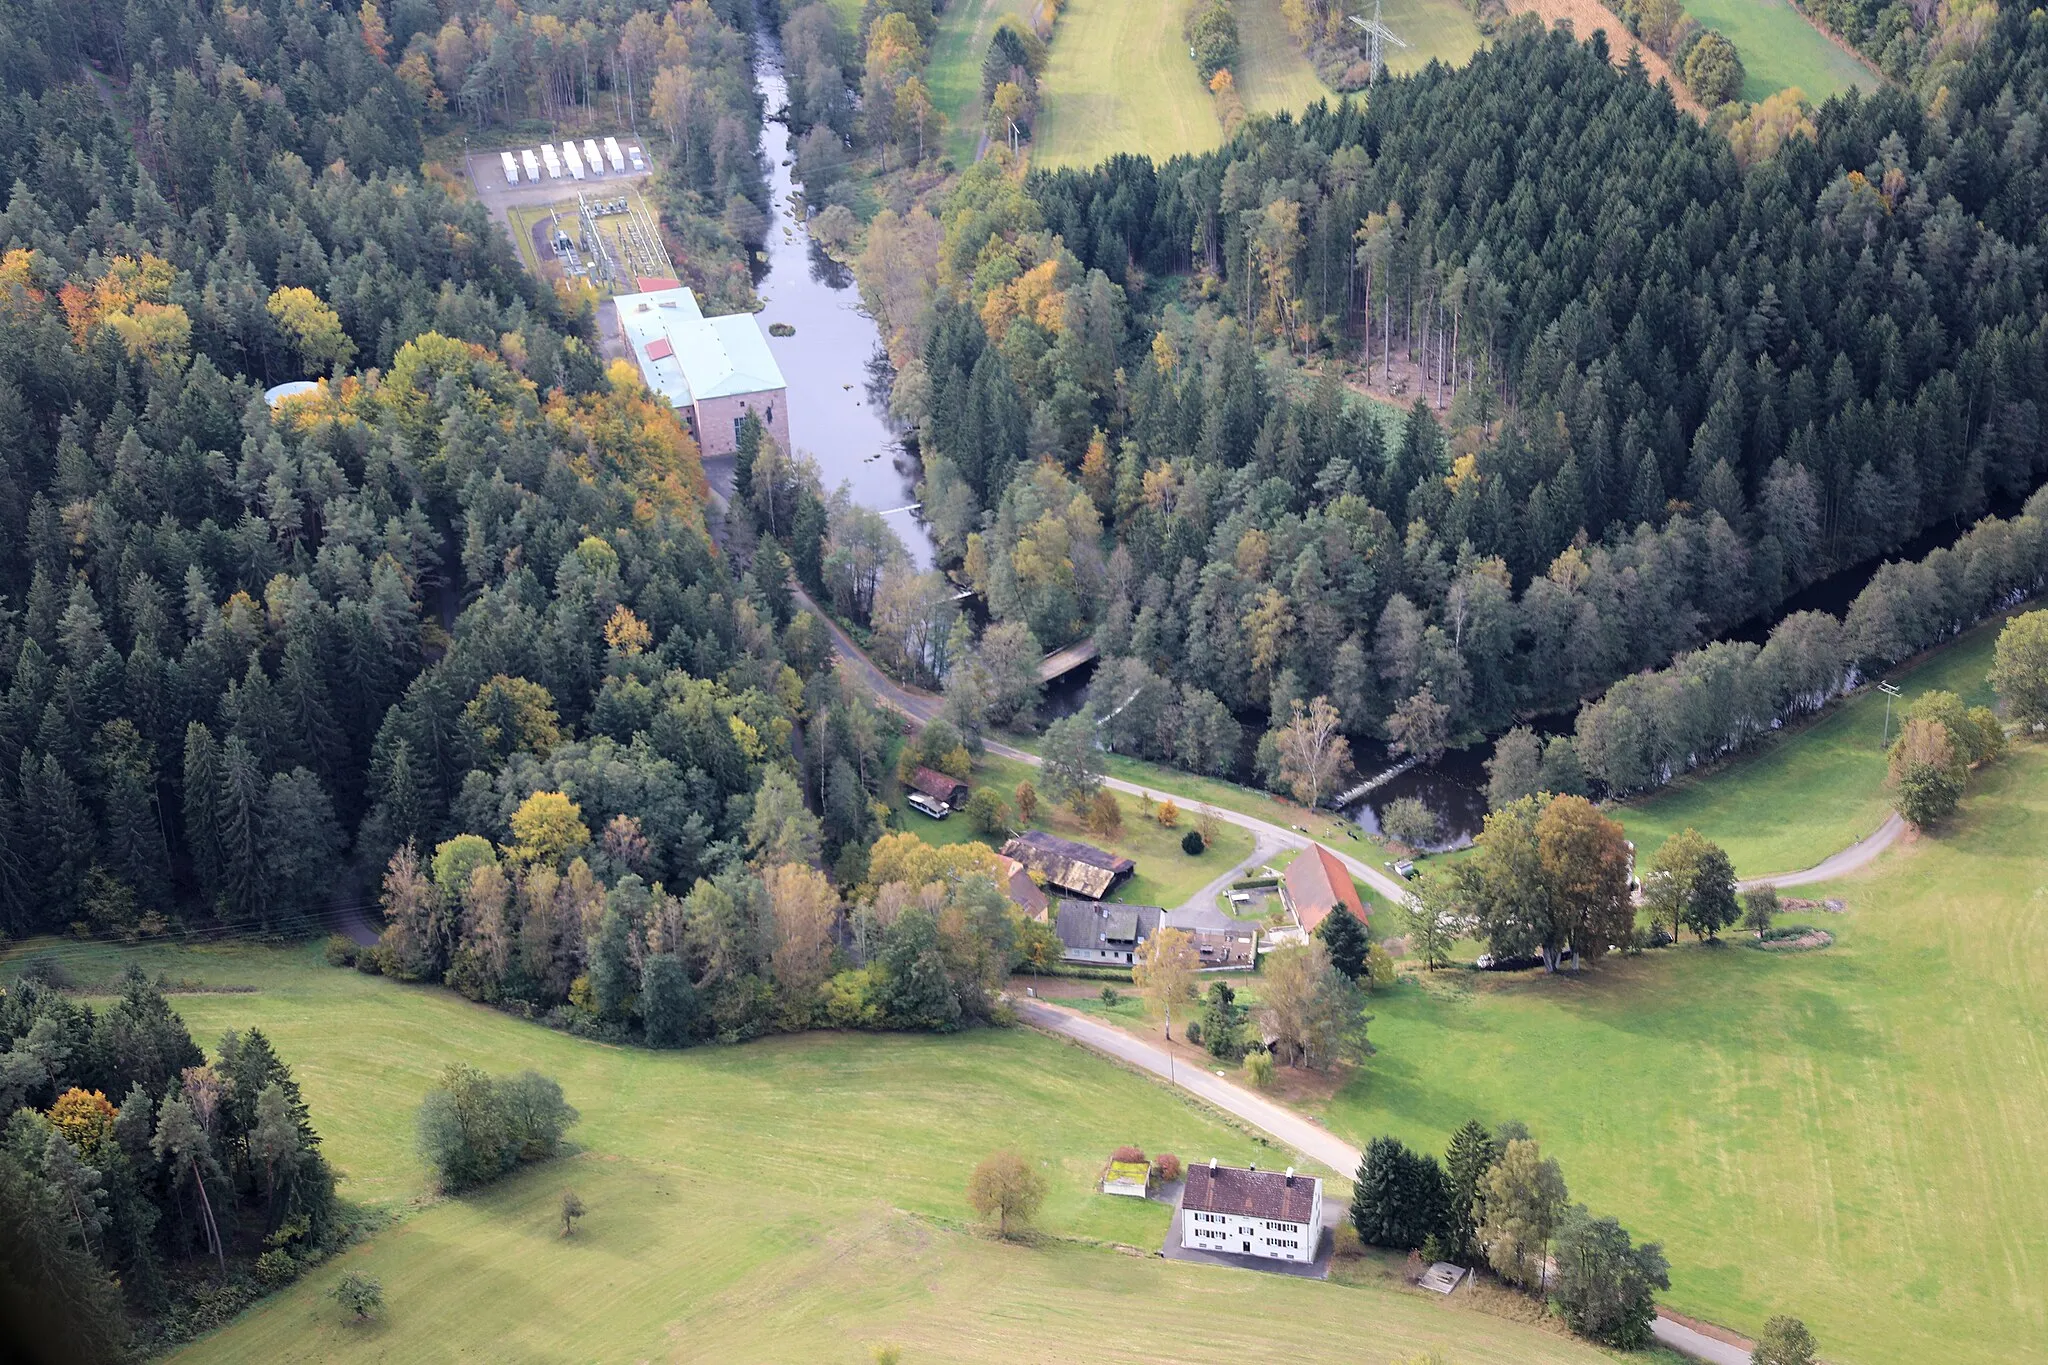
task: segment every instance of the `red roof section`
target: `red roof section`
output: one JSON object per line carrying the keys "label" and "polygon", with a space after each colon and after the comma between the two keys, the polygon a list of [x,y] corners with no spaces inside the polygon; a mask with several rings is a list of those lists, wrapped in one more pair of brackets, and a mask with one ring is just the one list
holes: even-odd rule
{"label": "red roof section", "polygon": [[656,339],[647,346],[646,353],[649,359],[656,360],[673,356],[673,350],[670,342],[665,336]]}
{"label": "red roof section", "polygon": [[677,279],[669,277],[636,277],[637,292],[658,292],[681,287],[681,282]]}
{"label": "red roof section", "polygon": [[1319,844],[1312,844],[1286,868],[1285,881],[1289,899],[1303,929],[1311,934],[1333,910],[1341,906],[1363,925],[1369,924],[1369,918],[1347,869],[1333,853]]}
{"label": "red roof section", "polygon": [[1285,1173],[1198,1164],[1187,1168],[1181,1207],[1185,1210],[1226,1214],[1302,1224],[1312,1220],[1316,1178]]}

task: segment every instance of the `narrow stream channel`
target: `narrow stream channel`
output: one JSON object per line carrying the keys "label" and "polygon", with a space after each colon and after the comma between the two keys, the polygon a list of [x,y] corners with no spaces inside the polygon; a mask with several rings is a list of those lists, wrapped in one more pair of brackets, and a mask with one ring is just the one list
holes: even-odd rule
{"label": "narrow stream channel", "polygon": [[[920,569],[932,566],[934,546],[914,507],[921,470],[915,451],[888,418],[888,396],[893,375],[876,324],[863,307],[851,272],[828,257],[812,239],[796,207],[790,133],[782,118],[788,106],[787,88],[778,36],[764,19],[755,35],[754,80],[766,111],[760,147],[771,187],[771,219],[764,248],[768,263],[755,288],[766,306],[758,317],[787,384],[792,445],[816,460],[827,495],[844,482],[858,504],[883,513]],[[792,336],[776,336],[769,330],[779,323],[794,328]]]}

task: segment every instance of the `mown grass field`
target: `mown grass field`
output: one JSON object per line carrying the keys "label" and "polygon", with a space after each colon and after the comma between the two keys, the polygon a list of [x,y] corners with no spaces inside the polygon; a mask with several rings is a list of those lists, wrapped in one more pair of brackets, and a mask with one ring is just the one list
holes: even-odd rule
{"label": "mown grass field", "polygon": [[[1145,153],[1161,160],[1180,153],[1198,153],[1221,145],[1222,133],[1211,97],[1190,58],[1181,31],[1185,0],[1072,0],[1056,30],[1042,87],[1044,107],[1035,130],[1033,160],[1040,165],[1090,165],[1115,152]],[[1251,112],[1297,109],[1329,93],[1287,36],[1277,0],[1237,0],[1241,53],[1234,75],[1238,92]]]}
{"label": "mown grass field", "polygon": [[1384,0],[1381,17],[1389,29],[1409,45],[1404,49],[1388,45],[1385,58],[1388,71],[1399,76],[1422,70],[1432,59],[1455,67],[1464,64],[1485,42],[1470,11],[1455,0]]}
{"label": "mown grass field", "polygon": [[[1360,1142],[1385,1131],[1435,1151],[1465,1118],[1525,1120],[1561,1163],[1575,1197],[1664,1245],[1672,1263],[1672,1306],[1751,1331],[1776,1311],[1800,1314],[1817,1332],[1825,1359],[1869,1365],[1972,1365],[2048,1358],[2048,997],[2048,746],[2030,744],[1975,779],[1953,830],[1898,846],[1863,874],[1801,894],[1845,896],[1848,913],[1785,916],[1832,930],[1838,942],[1823,952],[1778,955],[1728,943],[1610,960],[1582,979],[1447,973],[1373,998],[1375,1057],[1319,1112],[1332,1129]],[[1748,818],[1765,826],[1787,811],[1757,799]]]}
{"label": "mown grass field", "polygon": [[[176,1358],[196,1363],[344,1360],[782,1360],[866,1362],[875,1344],[896,1343],[907,1361],[1177,1360],[1192,1340],[1236,1357],[1385,1362],[1437,1345],[1462,1362],[1588,1362],[1608,1357],[1564,1338],[1458,1309],[1425,1295],[1231,1272],[1118,1254],[1103,1243],[1156,1247],[1166,1228],[1166,1207],[1091,1193],[1101,1159],[1122,1141],[1239,1162],[1281,1156],[1158,1086],[1077,1049],[1019,1029],[944,1038],[820,1035],[668,1054],[606,1046],[550,1032],[433,990],[321,966],[315,950],[244,947],[89,950],[58,948],[80,976],[101,977],[129,958],[177,979],[260,986],[253,994],[176,994],[171,1001],[203,1041],[230,1027],[261,1026],[295,1067],[348,1197],[399,1214],[396,1222]],[[501,1073],[531,1066],[557,1078],[582,1114],[572,1155],[467,1198],[429,1201],[410,1141],[412,1111],[438,1068],[457,1059]],[[968,1225],[963,1186],[974,1162],[1006,1145],[1037,1161],[1051,1183],[1038,1246],[1000,1245]],[[325,1294],[344,1271],[376,1276],[389,1304],[384,1322],[352,1326]],[[590,1211],[571,1240],[560,1238],[556,1209],[563,1189],[577,1189]]]}
{"label": "mown grass field", "polygon": [[[1886,816],[1885,696],[1869,686],[1815,721],[1779,734],[1757,750],[1707,772],[1686,778],[1654,796],[1612,811],[1647,857],[1668,836],[1690,825],[1727,849],[1740,876],[1804,870],[1875,831]],[[1923,691],[1954,690],[1971,706],[1992,704],[1993,695],[1985,680],[2003,618],[1978,626],[1954,642],[1889,675],[1905,694],[1894,704],[1890,734],[1897,736],[1899,710]]]}
{"label": "mown grass field", "polygon": [[1816,29],[1785,0],[1686,0],[1685,9],[1706,26],[1720,31],[1735,43],[1746,70],[1741,98],[1753,102],[1794,86],[1816,105],[1857,85],[1867,92],[1876,89],[1880,79],[1868,66]]}
{"label": "mown grass field", "polygon": [[[1199,856],[1188,856],[1180,845],[1185,832],[1199,823],[1193,809],[1185,810],[1176,828],[1159,826],[1154,816],[1157,806],[1125,793],[1114,793],[1123,812],[1124,830],[1114,837],[1095,836],[1073,813],[1042,798],[1031,826],[1131,857],[1138,867],[1109,899],[1117,902],[1173,908],[1185,902],[1207,884],[1252,854],[1253,836],[1236,826],[1217,821],[1215,841]],[[1001,841],[982,838],[963,813],[938,822],[908,808],[899,789],[889,795],[895,829],[911,831],[930,844],[944,845],[978,840],[999,848]],[[976,765],[972,785],[996,790],[1011,808],[1012,825],[1018,825],[1013,794],[1020,782],[1031,781],[1035,788],[1043,784],[1038,770],[1019,762],[985,754]]]}

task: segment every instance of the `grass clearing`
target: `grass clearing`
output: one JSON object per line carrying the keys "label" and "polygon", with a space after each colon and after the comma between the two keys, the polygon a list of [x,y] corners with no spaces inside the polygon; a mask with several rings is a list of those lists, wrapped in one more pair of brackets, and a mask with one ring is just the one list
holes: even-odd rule
{"label": "grass clearing", "polygon": [[[974,159],[982,131],[984,109],[980,101],[982,64],[997,25],[1005,15],[1014,15],[1028,23],[1033,6],[1029,0],[955,0],[940,16],[925,75],[935,105],[949,120],[944,151],[962,169]],[[1062,29],[1055,29],[1055,46],[1064,35]]]}
{"label": "grass clearing", "polygon": [[[1145,153],[1160,161],[1177,154],[1206,152],[1222,144],[1222,132],[1211,98],[1188,54],[1181,28],[1185,0],[1072,0],[1056,30],[1042,87],[1044,105],[1035,132],[1033,161],[1043,166],[1092,165],[1114,152]],[[1239,96],[1254,113],[1298,108],[1330,94],[1287,35],[1277,0],[1237,0],[1241,53],[1234,75]]]}
{"label": "grass clearing", "polygon": [[[1647,857],[1668,837],[1690,825],[1727,849],[1740,876],[1803,870],[1876,831],[1890,809],[1883,787],[1887,767],[1884,748],[1886,698],[1869,686],[1812,722],[1778,734],[1758,749],[1612,812]],[[1905,693],[1893,706],[1890,734],[1896,738],[1902,708],[1925,690],[1954,690],[1971,706],[1992,704],[1993,696],[1986,681],[2002,617],[1984,623],[1889,676]]]}
{"label": "grass clearing", "polygon": [[[911,1360],[999,1361],[1066,1358],[1085,1340],[1093,1360],[1162,1361],[1183,1358],[1190,1338],[1238,1355],[1357,1361],[1360,1322],[1370,1322],[1376,1360],[1443,1346],[1463,1362],[1562,1364],[1613,1358],[1578,1343],[1409,1292],[1306,1282],[1114,1254],[1103,1243],[1155,1247],[1167,1225],[1165,1206],[1093,1194],[1099,1162],[1122,1141],[1241,1162],[1278,1155],[1195,1106],[1088,1053],[1029,1032],[988,1030],[954,1037],[814,1035],[669,1054],[595,1044],[517,1021],[449,994],[325,967],[312,947],[92,948],[57,946],[81,976],[109,976],[130,959],[173,977],[261,987],[255,994],[173,995],[172,1004],[207,1043],[229,1027],[261,1026],[295,1067],[349,1197],[400,1213],[398,1221],[177,1357],[183,1361],[671,1359],[867,1361],[874,1343],[897,1343]],[[472,1197],[426,1202],[410,1139],[412,1111],[438,1068],[456,1059],[502,1073],[530,1066],[558,1078],[584,1118],[570,1133],[578,1152]],[[1003,1246],[965,1226],[964,1183],[975,1160],[1005,1145],[1034,1158],[1051,1183],[1038,1246]],[[345,1271],[378,1277],[390,1308],[381,1323],[349,1326],[325,1294]],[[561,1239],[556,1211],[562,1189],[576,1188],[590,1210],[572,1239]]]}
{"label": "grass clearing", "polygon": [[1462,66],[1485,43],[1470,10],[1453,0],[1386,0],[1382,8],[1382,18],[1387,27],[1409,45],[1406,49],[1388,46],[1386,65],[1391,74],[1404,75],[1420,71],[1433,60],[1452,66]]}
{"label": "grass clearing", "polygon": [[[1525,1120],[1561,1162],[1575,1197],[1664,1245],[1672,1263],[1673,1307],[1753,1331],[1777,1311],[1804,1317],[1830,1359],[1874,1365],[2039,1360],[2048,1327],[2048,1171],[2038,1151],[2048,1115],[2048,1010],[2038,984],[2048,977],[2048,874],[2040,832],[2048,826],[2048,746],[2018,745],[2011,760],[1977,776],[1952,833],[1903,844],[1858,876],[1801,894],[1846,896],[1849,913],[1790,916],[1831,930],[1838,942],[1822,953],[1768,954],[1729,943],[1611,960],[1583,980],[1450,972],[1373,997],[1375,1055],[1322,1112],[1330,1127],[1359,1142],[1386,1131],[1435,1151],[1466,1117]],[[1751,806],[1750,819],[1767,826],[1775,808]]]}
{"label": "grass clearing", "polygon": [[1746,72],[1740,98],[1753,102],[1794,86],[1816,105],[1855,86],[1867,92],[1876,89],[1881,80],[1863,61],[1816,29],[1785,0],[1686,0],[1686,9],[1704,25],[1719,30],[1736,45]]}

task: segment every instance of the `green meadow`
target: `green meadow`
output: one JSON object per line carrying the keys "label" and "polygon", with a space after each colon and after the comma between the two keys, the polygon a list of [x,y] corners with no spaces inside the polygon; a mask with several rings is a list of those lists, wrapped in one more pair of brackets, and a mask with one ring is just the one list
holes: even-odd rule
{"label": "green meadow", "polygon": [[[391,1216],[375,1234],[176,1357],[192,1363],[369,1360],[766,1360],[864,1362],[885,1343],[911,1362],[1073,1358],[1131,1362],[1185,1359],[1189,1347],[1248,1358],[1388,1362],[1437,1347],[1461,1362],[1563,1364],[1611,1358],[1562,1336],[1378,1285],[1327,1284],[1166,1262],[1150,1255],[1167,1230],[1166,1206],[1094,1194],[1101,1162],[1121,1142],[1234,1162],[1291,1160],[1160,1087],[1079,1049],[1024,1030],[987,1030],[954,1037],[818,1035],[667,1053],[604,1045],[549,1031],[431,989],[322,966],[316,949],[252,947],[102,949],[63,944],[50,949],[83,978],[108,976],[126,959],[185,982],[256,986],[252,993],[176,993],[172,1004],[206,1043],[230,1027],[261,1026],[296,1069],[347,1197]],[[581,1114],[568,1156],[461,1199],[432,1198],[411,1143],[411,1115],[435,1073],[454,1060],[502,1073],[531,1066],[558,1079]],[[973,1164],[1001,1147],[1023,1152],[1047,1176],[1049,1191],[1033,1245],[1002,1245],[972,1223],[962,1193]],[[389,1306],[381,1322],[350,1324],[326,1293],[345,1271],[377,1277]],[[589,1208],[572,1239],[561,1237],[557,1205],[571,1187]]]}
{"label": "green meadow", "polygon": [[1686,0],[1685,9],[1707,27],[1719,30],[1735,44],[1746,69],[1741,98],[1753,102],[1794,86],[1816,105],[1857,85],[1867,93],[1875,89],[1880,78],[1862,61],[1813,27],[1787,0]]}

